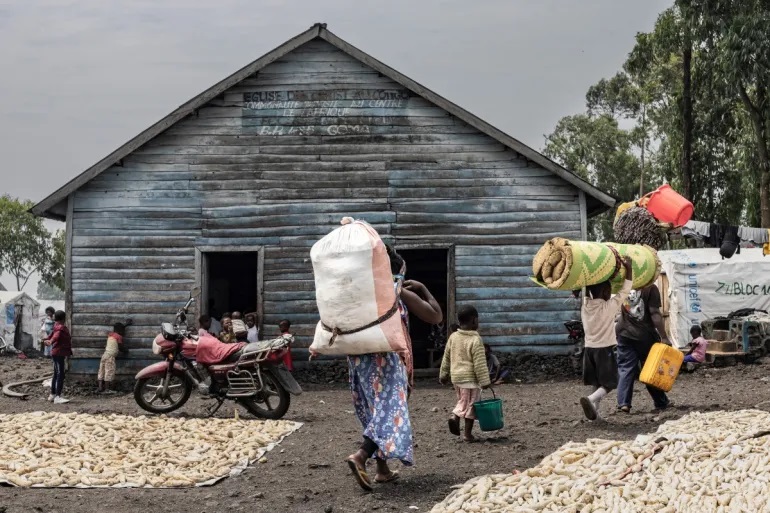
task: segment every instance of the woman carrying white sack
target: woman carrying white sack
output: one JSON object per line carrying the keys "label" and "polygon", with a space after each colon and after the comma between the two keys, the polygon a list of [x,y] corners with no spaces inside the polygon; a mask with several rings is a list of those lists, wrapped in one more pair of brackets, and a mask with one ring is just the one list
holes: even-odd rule
{"label": "woman carrying white sack", "polygon": [[[376,483],[385,483],[398,479],[398,473],[390,470],[387,464],[387,459],[397,459],[407,466],[413,465],[413,437],[407,401],[413,386],[413,358],[409,342],[409,351],[400,354],[394,352],[348,356],[351,389],[356,413],[364,430],[361,448],[346,459],[354,476],[363,489],[370,491],[372,487],[366,472],[366,463],[369,458],[375,457],[377,471],[374,479]],[[399,314],[408,340],[408,323],[409,311],[428,324],[439,324],[444,318],[437,302],[424,285],[416,281],[404,281],[399,300]],[[405,263],[392,247],[387,246],[395,283],[400,273],[405,273]]]}
{"label": "woman carrying white sack", "polygon": [[[376,460],[375,483],[385,483],[398,479],[398,473],[389,469],[387,459],[398,459],[406,466],[413,465],[413,436],[407,401],[412,385],[412,357],[408,331],[409,311],[428,324],[439,324],[443,318],[440,306],[424,285],[415,281],[403,281],[406,270],[406,263],[391,247],[386,246],[391,268],[393,286],[396,293],[397,314],[400,318],[401,337],[406,339],[406,350],[359,354],[348,354],[351,392],[357,416],[363,428],[363,442],[360,449],[348,457],[346,461],[358,484],[366,491],[372,491],[372,482],[366,471],[366,462],[373,456]],[[344,331],[329,328],[321,323],[327,332],[334,331],[327,347],[332,346],[337,336],[346,335]],[[310,354],[317,354],[319,335],[318,331]],[[355,332],[347,335],[348,343],[355,343]],[[377,245],[382,244],[377,235]],[[316,269],[317,283],[319,273]]]}

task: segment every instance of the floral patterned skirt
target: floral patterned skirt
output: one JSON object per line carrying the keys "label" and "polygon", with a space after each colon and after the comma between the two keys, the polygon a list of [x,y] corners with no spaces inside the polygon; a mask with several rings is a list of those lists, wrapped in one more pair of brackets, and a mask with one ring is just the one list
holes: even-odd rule
{"label": "floral patterned skirt", "polygon": [[413,465],[413,437],[407,401],[407,373],[406,368],[398,354],[392,352],[351,356],[348,357],[351,390],[356,413],[364,429],[363,435],[375,442],[379,449],[375,456],[381,459],[398,459],[405,465]]}

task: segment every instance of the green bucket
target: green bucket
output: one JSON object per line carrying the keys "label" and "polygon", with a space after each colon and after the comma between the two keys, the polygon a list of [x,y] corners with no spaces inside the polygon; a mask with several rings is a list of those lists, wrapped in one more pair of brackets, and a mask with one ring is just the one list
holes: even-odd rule
{"label": "green bucket", "polygon": [[478,401],[474,403],[475,414],[479,422],[480,429],[483,431],[495,431],[504,428],[504,420],[502,404],[502,399],[497,398],[492,389],[493,399],[487,399]]}

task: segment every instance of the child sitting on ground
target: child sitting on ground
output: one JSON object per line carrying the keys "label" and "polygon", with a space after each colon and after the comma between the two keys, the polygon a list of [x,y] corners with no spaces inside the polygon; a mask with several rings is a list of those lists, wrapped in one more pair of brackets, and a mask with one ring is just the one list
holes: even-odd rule
{"label": "child sitting on ground", "polygon": [[293,371],[293,363],[291,353],[291,345],[294,341],[294,336],[290,332],[291,324],[289,320],[283,319],[279,324],[279,329],[282,337],[287,340],[287,346],[288,350],[286,354],[284,355],[283,362],[287,369],[291,372]]}
{"label": "child sitting on ground", "polygon": [[684,358],[684,363],[701,363],[705,362],[706,354],[708,343],[706,339],[702,337],[702,330],[700,326],[692,326],[690,332],[692,339],[689,345],[690,349]]}
{"label": "child sitting on ground", "polygon": [[495,385],[499,385],[503,383],[504,379],[509,375],[510,371],[502,368],[499,360],[493,352],[488,344],[484,344],[486,359],[491,382]]}
{"label": "child sitting on ground", "polygon": [[453,416],[448,422],[450,432],[456,436],[460,435],[460,418],[464,419],[464,441],[471,442],[475,440],[472,431],[475,418],[474,403],[480,400],[481,388],[489,388],[491,383],[486,361],[483,343],[478,331],[479,324],[478,313],[475,307],[468,305],[459,308],[458,317],[460,328],[450,336],[445,349],[440,370],[440,383],[447,384],[450,379],[455,389],[457,397],[457,403],[453,411]]}
{"label": "child sitting on ground", "polygon": [[132,324],[132,319],[127,319],[125,323],[118,322],[113,325],[113,331],[107,335],[106,347],[101,359],[97,377],[98,381],[98,393],[113,394],[112,384],[115,376],[116,366],[116,358],[120,352],[124,352],[123,339],[125,335],[125,329]]}
{"label": "child sitting on ground", "polygon": [[613,298],[611,284],[609,280],[587,288],[589,296],[584,300],[581,310],[581,314],[585,335],[584,341],[583,378],[584,384],[594,388],[593,393],[580,399],[580,403],[588,420],[597,420],[600,401],[618,385],[618,370],[614,347],[617,343],[615,331],[615,319],[632,288],[632,262],[627,256],[623,263],[625,270],[625,280],[620,291]]}

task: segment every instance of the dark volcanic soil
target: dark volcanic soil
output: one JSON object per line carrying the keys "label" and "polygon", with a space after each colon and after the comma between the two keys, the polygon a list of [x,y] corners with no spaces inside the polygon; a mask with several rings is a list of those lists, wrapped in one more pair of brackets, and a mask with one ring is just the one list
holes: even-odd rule
{"label": "dark volcanic soil", "polygon": [[[480,474],[506,472],[531,466],[565,442],[590,438],[627,438],[656,429],[658,424],[693,410],[742,409],[770,403],[769,365],[763,363],[722,368],[703,368],[680,377],[671,395],[676,407],[658,416],[649,413],[652,403],[642,386],[637,386],[633,415],[614,414],[615,398],[610,396],[602,406],[606,421],[591,423],[584,420],[577,398],[587,390],[576,379],[562,378],[550,382],[547,376],[531,376],[540,382],[507,384],[496,389],[505,402],[506,428],[475,444],[461,444],[446,431],[446,419],[453,404],[453,392],[430,381],[419,382],[412,397],[411,407],[416,443],[416,466],[400,469],[403,478],[395,484],[378,486],[373,494],[361,493],[342,461],[355,449],[361,433],[352,409],[349,392],[344,385],[305,385],[306,393],[294,399],[286,419],[304,422],[304,426],[267,455],[267,462],[211,487],[174,490],[116,489],[24,489],[8,488],[0,490],[0,511],[17,512],[213,512],[224,511],[263,512],[298,512],[427,511],[450,492],[450,487]],[[46,410],[143,414],[129,394],[107,398],[79,394],[67,405],[55,406],[43,400],[47,392],[37,385],[28,401],[0,397],[0,413]],[[48,362],[1,357],[0,379],[4,384],[48,371]],[[194,396],[180,413],[201,416],[206,402]],[[232,402],[221,409],[220,416],[233,416]]]}

